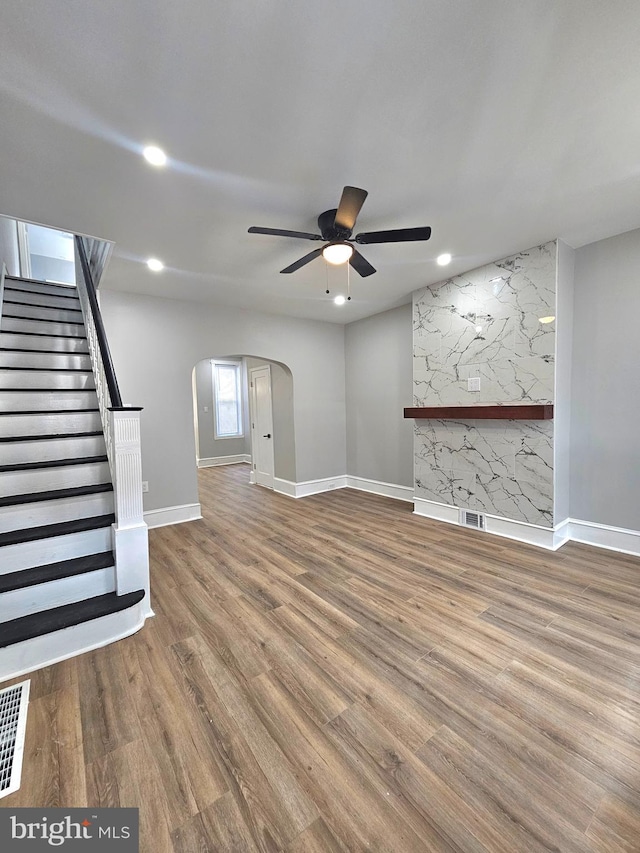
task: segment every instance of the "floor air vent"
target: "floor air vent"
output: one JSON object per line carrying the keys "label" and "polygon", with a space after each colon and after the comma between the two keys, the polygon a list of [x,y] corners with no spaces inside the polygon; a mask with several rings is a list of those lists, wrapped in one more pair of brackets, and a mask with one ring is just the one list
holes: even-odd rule
{"label": "floor air vent", "polygon": [[0,691],[0,798],[17,790],[20,786],[30,681],[28,680]]}
{"label": "floor air vent", "polygon": [[464,510],[460,510],[460,523],[465,526],[481,530],[485,530],[484,517],[485,516],[480,513]]}

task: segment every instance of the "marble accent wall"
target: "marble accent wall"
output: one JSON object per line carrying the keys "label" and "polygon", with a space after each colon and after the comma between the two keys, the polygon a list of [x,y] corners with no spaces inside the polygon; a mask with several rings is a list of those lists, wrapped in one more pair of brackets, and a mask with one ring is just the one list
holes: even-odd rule
{"label": "marble accent wall", "polygon": [[[555,323],[541,324],[539,318],[556,314],[556,242],[550,242],[414,292],[413,305],[414,335],[414,406],[554,403]],[[462,421],[444,420],[415,420],[415,497],[549,527],[553,526],[553,421],[499,421],[466,419]],[[480,391],[468,391],[468,378],[480,378]]]}

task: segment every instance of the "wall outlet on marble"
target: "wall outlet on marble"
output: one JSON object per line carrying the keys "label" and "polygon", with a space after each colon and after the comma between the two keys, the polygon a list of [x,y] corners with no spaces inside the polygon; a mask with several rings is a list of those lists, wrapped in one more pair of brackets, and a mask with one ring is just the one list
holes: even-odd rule
{"label": "wall outlet on marble", "polygon": [[480,377],[472,377],[467,379],[467,390],[470,392],[479,392],[481,389],[481,382]]}

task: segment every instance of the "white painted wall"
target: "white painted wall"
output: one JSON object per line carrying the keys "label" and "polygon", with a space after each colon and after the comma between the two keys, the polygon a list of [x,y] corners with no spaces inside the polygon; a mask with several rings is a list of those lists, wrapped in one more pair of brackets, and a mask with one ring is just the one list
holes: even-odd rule
{"label": "white painted wall", "polygon": [[196,503],[198,498],[195,457],[192,393],[192,371],[195,364],[215,352],[249,353],[286,364],[292,372],[294,389],[295,459],[296,481],[301,481],[345,475],[346,458],[344,329],[341,325],[288,318],[215,305],[183,302],[105,290],[101,294],[101,308],[124,401],[145,407],[142,418],[143,478],[149,481],[149,492],[145,497],[145,510]]}
{"label": "white painted wall", "polygon": [[412,358],[412,305],[406,305],[347,325],[345,335],[346,378],[347,470],[348,475],[399,485],[413,486],[413,421],[403,418],[403,409],[413,405]]}
{"label": "white painted wall", "polygon": [[579,248],[576,252],[571,411],[571,518],[640,531],[640,339],[640,230],[635,230]]}

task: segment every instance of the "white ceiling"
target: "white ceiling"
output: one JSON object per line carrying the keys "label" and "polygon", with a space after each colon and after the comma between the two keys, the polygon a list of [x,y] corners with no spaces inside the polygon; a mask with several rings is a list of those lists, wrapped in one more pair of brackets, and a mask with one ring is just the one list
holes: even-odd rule
{"label": "white ceiling", "polygon": [[[401,0],[97,0],[2,0],[0,39],[0,213],[114,240],[116,245],[104,287],[190,300],[211,301],[335,322],[348,322],[406,302],[412,290],[444,278],[435,256],[449,250],[455,257],[446,274],[459,272],[558,236],[575,246],[640,226],[640,66],[638,59],[640,4],[634,0]],[[251,224],[314,231],[319,212],[336,206],[345,183],[370,191],[355,231],[428,225],[434,230],[430,242],[362,247],[379,273],[366,279],[351,275],[353,302],[339,309],[325,295],[325,263],[319,259],[292,276],[277,272],[318,245],[306,241],[246,234]],[[172,160],[163,172],[144,163],[139,152],[146,143],[162,145]],[[150,273],[143,262],[148,256],[159,256],[168,267],[161,275]],[[331,269],[331,291],[344,290],[346,267]]]}

